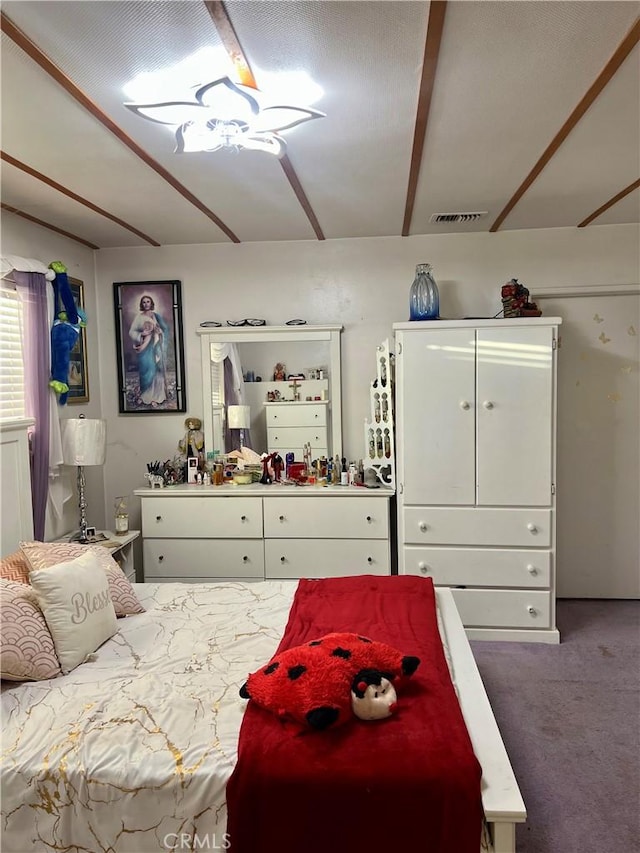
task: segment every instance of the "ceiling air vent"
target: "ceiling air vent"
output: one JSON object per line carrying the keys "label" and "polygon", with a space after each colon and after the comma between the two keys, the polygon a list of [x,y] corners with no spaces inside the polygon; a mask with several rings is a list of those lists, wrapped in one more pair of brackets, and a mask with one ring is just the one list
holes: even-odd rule
{"label": "ceiling air vent", "polygon": [[432,214],[429,221],[432,223],[438,223],[442,222],[447,223],[463,223],[474,222],[487,215],[488,211],[482,211],[480,212],[466,212],[440,213]]}

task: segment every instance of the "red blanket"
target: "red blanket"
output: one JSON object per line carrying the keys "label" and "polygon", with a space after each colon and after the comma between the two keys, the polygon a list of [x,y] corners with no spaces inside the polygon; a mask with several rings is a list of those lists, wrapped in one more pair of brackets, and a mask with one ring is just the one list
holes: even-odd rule
{"label": "red blanket", "polygon": [[383,721],[365,722],[354,719],[333,730],[300,732],[249,701],[241,728],[237,764],[227,786],[228,830],[232,853],[352,853],[367,849],[384,849],[407,853],[479,853],[482,815],[480,788],[481,774],[448,671],[438,630],[432,580],[409,576],[363,577],[300,580],[278,652],[335,631],[358,632],[422,659],[417,671],[399,690],[397,714]]}

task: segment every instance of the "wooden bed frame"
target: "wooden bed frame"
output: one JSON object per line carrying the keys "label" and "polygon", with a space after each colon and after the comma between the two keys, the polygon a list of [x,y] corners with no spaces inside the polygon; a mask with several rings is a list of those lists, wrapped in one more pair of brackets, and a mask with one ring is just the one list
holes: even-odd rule
{"label": "wooden bed frame", "polygon": [[490,838],[483,839],[482,853],[515,853],[516,824],[526,822],[526,811],[524,803],[465,632],[450,589],[438,588],[436,594],[454,670],[454,678],[459,700],[475,753],[483,770],[482,781],[482,800]]}

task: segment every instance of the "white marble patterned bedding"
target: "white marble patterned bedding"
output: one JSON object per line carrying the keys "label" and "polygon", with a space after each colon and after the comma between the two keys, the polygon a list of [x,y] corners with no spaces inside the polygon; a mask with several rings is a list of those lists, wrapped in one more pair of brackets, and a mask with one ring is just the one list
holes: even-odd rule
{"label": "white marble patterned bedding", "polygon": [[5,853],[21,853],[60,850],[132,853],[169,850],[226,849],[225,785],[235,764],[239,729],[245,704],[237,692],[249,673],[272,656],[284,631],[297,580],[248,584],[138,584],[134,587],[147,612],[118,620],[119,632],[98,650],[95,661],[83,664],[65,677],[28,684],[5,683],[1,699],[2,747],[1,850]]}

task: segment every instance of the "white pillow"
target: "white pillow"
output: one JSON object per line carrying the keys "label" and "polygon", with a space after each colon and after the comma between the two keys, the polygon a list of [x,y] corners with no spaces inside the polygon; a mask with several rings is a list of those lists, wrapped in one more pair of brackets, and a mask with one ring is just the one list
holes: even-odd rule
{"label": "white pillow", "polygon": [[96,555],[88,551],[75,559],[44,569],[32,571],[30,575],[31,584],[38,597],[39,604],[52,637],[62,672],[67,673],[76,667],[117,631],[117,620],[109,589],[109,581],[104,571],[97,569]]}

